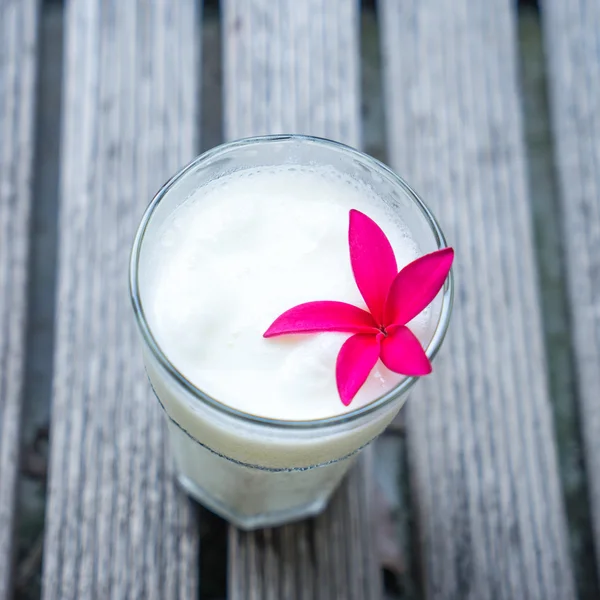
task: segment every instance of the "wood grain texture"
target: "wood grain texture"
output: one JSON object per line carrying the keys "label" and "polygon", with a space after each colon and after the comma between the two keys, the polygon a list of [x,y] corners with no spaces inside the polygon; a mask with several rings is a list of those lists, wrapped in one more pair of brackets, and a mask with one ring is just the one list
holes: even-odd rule
{"label": "wood grain texture", "polygon": [[368,449],[334,496],[326,511],[317,518],[276,528],[245,532],[231,526],[229,530],[229,564],[228,587],[230,600],[248,599],[255,600],[303,599],[334,600],[338,598],[361,600],[380,598],[380,576],[372,536],[371,492],[372,488],[372,452]]}
{"label": "wood grain texture", "polygon": [[224,0],[224,77],[225,135],[229,139],[265,134],[288,133],[303,133],[328,137],[356,146],[361,144],[360,123],[358,9],[357,0],[308,0],[301,2],[290,0]]}
{"label": "wood grain texture", "polygon": [[[360,145],[358,2],[351,0],[279,0],[224,0],[224,69],[225,131],[228,139],[268,133],[302,133],[330,137],[356,146]],[[336,494],[326,512],[316,519],[278,528],[246,533],[231,526],[229,540],[229,592],[231,600],[325,599],[366,600],[380,597],[380,576],[371,538],[370,491],[370,451]]]}
{"label": "wood grain texture", "polygon": [[432,376],[418,385],[407,405],[407,423],[414,498],[418,515],[426,597],[438,599],[571,599],[574,593],[547,385],[526,179],[521,115],[516,84],[516,48],[514,3],[509,0],[492,0],[482,3],[459,0],[406,1],[384,0],[380,4],[385,72],[384,77],[391,162],[415,187],[438,216],[450,242],[456,249],[456,300],[452,326]]}
{"label": "wood grain texture", "polygon": [[581,0],[566,3],[554,0],[544,0],[542,13],[548,62],[554,143],[558,170],[564,239],[570,297],[582,431],[584,439],[586,468],[589,484],[596,552],[596,558],[600,561],[600,406],[598,399],[600,392],[600,145],[600,4],[594,0]]}
{"label": "wood grain texture", "polygon": [[29,227],[32,199],[32,171],[33,167],[37,41],[39,6],[38,0],[24,0],[20,2],[0,0],[0,600],[8,599],[10,593],[13,552],[13,537],[21,423],[26,327],[28,250],[29,246]]}
{"label": "wood grain texture", "polygon": [[59,235],[59,262],[49,490],[44,555],[43,599],[52,600],[123,598],[134,599],[196,599],[198,592],[198,534],[194,508],[175,483],[160,410],[147,384],[127,291],[128,256],[136,227],[155,190],[173,173],[191,159],[197,150],[199,27],[198,3],[194,0],[72,0],[66,4],[66,27]]}

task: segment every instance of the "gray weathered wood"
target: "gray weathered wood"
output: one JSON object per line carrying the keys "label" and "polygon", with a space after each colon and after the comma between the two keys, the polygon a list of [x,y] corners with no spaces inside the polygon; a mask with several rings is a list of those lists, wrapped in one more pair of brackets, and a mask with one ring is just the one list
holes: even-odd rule
{"label": "gray weathered wood", "polygon": [[333,599],[366,600],[380,598],[380,576],[372,534],[371,494],[372,486],[372,453],[368,451],[335,495],[326,511],[315,519],[271,529],[245,532],[231,526],[229,530],[229,600],[247,599],[260,600]]}
{"label": "gray weathered wood", "polygon": [[175,484],[160,410],[150,393],[141,360],[141,350],[128,300],[127,277],[129,250],[143,209],[166,178],[193,157],[197,149],[199,4],[194,0],[70,0],[65,8],[66,29],[59,235],[59,263],[49,493],[46,517],[43,594],[46,600],[102,598],[197,598],[198,536],[193,506]]}
{"label": "gray weathered wood", "polygon": [[574,593],[547,385],[526,179],[522,128],[516,81],[515,3],[509,0],[491,0],[484,3],[461,0],[385,0],[380,3],[385,71],[384,80],[392,165],[414,185],[439,218],[451,244],[456,247],[456,304],[449,336],[434,369],[434,375],[417,386],[406,408],[414,497],[418,513],[426,597],[483,600],[494,598],[570,599]]}
{"label": "gray weathered wood", "polygon": [[34,137],[36,62],[39,0],[24,0],[20,2],[0,0],[0,600],[5,600],[10,595],[16,486],[19,466],[19,448],[24,366],[29,219],[31,210]]}
{"label": "gray weathered wood", "polygon": [[[225,132],[228,138],[270,133],[304,133],[334,138],[356,146],[360,144],[358,4],[355,0],[279,0],[225,0],[224,5]],[[379,597],[380,577],[373,550],[368,496],[370,469],[368,456],[345,482],[324,514],[316,519],[275,529],[244,533],[231,526],[229,541],[229,589],[231,600],[252,599],[291,600],[305,598],[364,600]]]}
{"label": "gray weathered wood", "polygon": [[303,133],[328,137],[357,146],[360,142],[358,12],[356,0],[308,0],[301,2],[290,0],[225,0],[223,4],[224,16],[224,76],[225,134],[228,139],[264,134],[285,133]]}
{"label": "gray weathered wood", "polygon": [[542,13],[549,64],[549,74],[554,140],[562,206],[562,217],[568,276],[582,428],[585,448],[586,470],[588,475],[596,552],[596,558],[600,559],[600,446],[600,361],[600,74],[600,4],[595,0],[580,0],[573,2],[562,2],[558,0],[544,0]]}

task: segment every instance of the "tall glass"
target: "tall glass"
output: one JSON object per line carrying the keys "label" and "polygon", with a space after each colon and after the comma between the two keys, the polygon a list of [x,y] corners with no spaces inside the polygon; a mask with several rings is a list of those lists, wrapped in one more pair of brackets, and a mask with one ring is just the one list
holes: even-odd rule
{"label": "tall glass", "polygon": [[[186,379],[159,346],[144,313],[144,300],[150,292],[151,252],[165,219],[194,192],[211,181],[239,169],[285,164],[328,165],[367,184],[399,214],[424,254],[446,246],[441,230],[431,213],[408,185],[380,162],[352,148],[327,140],[295,135],[277,135],[241,140],[217,147],[200,156],[166,183],[152,201],[144,215],[133,245],[130,269],[131,296],[136,319],[143,339],[143,353],[149,380],[166,417],[180,485],[195,499],[238,526],[245,529],[276,525],[314,515],[322,511],[331,495],[362,449],[383,431],[400,409],[416,379],[407,376],[392,390],[372,403],[342,415],[309,421],[287,421],[264,418],[234,409],[212,397]],[[452,306],[452,281],[451,276],[433,304],[433,315],[437,323],[425,352],[431,360],[437,353],[447,330]]]}

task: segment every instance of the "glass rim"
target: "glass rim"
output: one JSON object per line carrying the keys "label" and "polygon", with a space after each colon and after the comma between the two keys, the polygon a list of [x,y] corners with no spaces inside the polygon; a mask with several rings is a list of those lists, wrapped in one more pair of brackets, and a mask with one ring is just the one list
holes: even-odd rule
{"label": "glass rim", "polygon": [[[171,362],[155,339],[144,312],[139,283],[139,262],[145,233],[157,207],[175,184],[206,162],[236,149],[275,142],[296,141],[321,145],[361,159],[375,170],[391,178],[415,204],[427,221],[439,249],[447,246],[442,230],[432,213],[418,195],[401,177],[380,161],[352,147],[330,139],[297,134],[280,134],[248,137],[221,144],[199,155],[169,179],[157,192],[146,209],[136,232],[130,257],[129,270],[129,282],[130,296],[136,321],[144,341],[160,365],[172,379],[195,399],[228,416],[258,425],[289,429],[313,429],[347,424],[379,411],[407,392],[420,377],[407,376],[393,388],[373,401],[355,410],[334,416],[310,420],[290,421],[259,416],[236,409],[214,398],[190,382]],[[439,318],[433,335],[425,351],[430,361],[434,359],[442,344],[448,329],[453,303],[453,274],[451,270],[442,290],[442,303]]]}

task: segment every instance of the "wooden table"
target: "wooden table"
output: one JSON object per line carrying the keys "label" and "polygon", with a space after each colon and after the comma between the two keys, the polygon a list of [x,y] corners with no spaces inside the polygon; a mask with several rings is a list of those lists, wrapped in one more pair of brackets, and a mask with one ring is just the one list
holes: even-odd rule
{"label": "wooden table", "polygon": [[[378,5],[389,163],[412,183],[439,218],[456,252],[456,301],[451,330],[432,376],[417,386],[405,411],[411,502],[417,514],[418,566],[425,598],[569,600],[579,592],[559,467],[552,405],[538,282],[540,260],[535,256],[517,63],[516,6],[509,0],[380,0]],[[62,84],[59,241],[48,492],[43,559],[43,599],[197,598],[200,555],[212,550],[200,545],[198,511],[175,485],[160,412],[147,386],[127,294],[127,262],[133,234],[145,205],[162,182],[199,152],[199,97],[202,2],[194,0],[67,0],[65,11],[64,72]],[[358,0],[221,0],[224,138],[297,131],[362,146]],[[600,543],[600,99],[600,4],[595,0],[544,0],[542,4],[561,215],[560,232],[565,248],[579,415],[582,425],[594,539]],[[0,600],[10,599],[22,411],[24,402],[29,233],[35,204],[35,111],[41,2],[37,0],[0,0]],[[372,455],[368,451],[323,515],[311,521],[249,534],[229,527],[228,596],[233,599],[380,599],[381,579],[372,520]]]}

